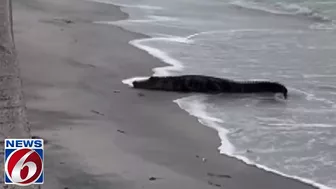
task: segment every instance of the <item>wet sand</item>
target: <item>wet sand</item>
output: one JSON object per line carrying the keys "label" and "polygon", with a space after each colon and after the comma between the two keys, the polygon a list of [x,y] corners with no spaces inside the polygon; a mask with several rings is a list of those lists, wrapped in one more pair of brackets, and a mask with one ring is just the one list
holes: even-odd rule
{"label": "wet sand", "polygon": [[76,0],[14,0],[14,31],[16,46],[18,53],[28,111],[28,118],[32,126],[32,134],[39,136],[48,141],[45,154],[45,185],[41,188],[81,188],[100,189],[115,188],[122,189],[143,188],[164,189],[181,188],[188,189],[225,188],[236,189],[254,188],[258,189],[283,188],[305,189],[312,187],[297,181],[279,176],[247,165],[235,159],[220,155],[216,148],[221,144],[216,132],[202,125],[171,101],[182,95],[170,93],[134,90],[123,84],[121,80],[135,76],[147,76],[152,74],[150,69],[165,65],[145,52],[128,45],[129,40],[147,37],[142,35],[126,31],[118,27],[94,24],[93,21],[108,21],[126,19],[127,15],[116,6]]}

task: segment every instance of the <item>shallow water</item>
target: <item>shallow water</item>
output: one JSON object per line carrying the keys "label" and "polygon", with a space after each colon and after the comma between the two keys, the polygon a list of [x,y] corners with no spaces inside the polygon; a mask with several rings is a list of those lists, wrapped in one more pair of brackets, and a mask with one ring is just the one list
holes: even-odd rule
{"label": "shallow water", "polygon": [[336,18],[336,3],[331,0],[314,1],[310,0],[214,0],[210,1],[196,0],[184,0],[158,1],[150,0],[134,1],[130,0],[122,1],[99,0],[108,3],[118,4],[130,15],[130,19],[125,21],[110,22],[106,20],[97,23],[118,25],[130,30],[146,34],[153,38],[134,40],[131,44],[170,64],[163,68],[154,68],[154,75],[203,74],[241,80],[267,79],[284,83],[289,89],[289,97],[287,101],[276,100],[273,96],[241,95],[192,96],[175,102],[191,114],[199,117],[201,122],[221,132],[222,145],[221,152],[240,157],[247,157],[250,161],[280,172],[284,174],[307,179],[327,186],[336,188],[336,105],[336,32],[334,25]]}

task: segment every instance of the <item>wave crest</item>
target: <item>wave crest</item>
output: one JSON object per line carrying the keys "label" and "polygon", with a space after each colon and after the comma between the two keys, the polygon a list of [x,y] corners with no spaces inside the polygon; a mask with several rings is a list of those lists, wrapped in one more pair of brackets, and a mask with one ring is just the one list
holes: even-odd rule
{"label": "wave crest", "polygon": [[249,1],[241,0],[235,0],[230,2],[230,4],[237,7],[251,10],[255,10],[273,14],[280,15],[305,16],[320,22],[328,22],[332,21],[331,19],[326,16],[321,14],[315,10],[311,9],[311,8],[295,4],[289,3],[291,4],[279,2],[274,4],[272,4],[262,3]]}

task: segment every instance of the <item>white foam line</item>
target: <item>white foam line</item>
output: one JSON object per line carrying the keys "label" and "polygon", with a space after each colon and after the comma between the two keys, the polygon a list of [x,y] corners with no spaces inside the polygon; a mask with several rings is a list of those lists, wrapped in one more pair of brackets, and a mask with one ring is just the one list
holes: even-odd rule
{"label": "white foam line", "polygon": [[130,23],[147,23],[152,21],[150,20],[126,20],[128,21],[122,20],[119,20],[115,21],[96,21],[92,23],[99,24],[114,25],[128,24],[128,23],[132,24]]}
{"label": "white foam line", "polygon": [[232,34],[241,32],[269,32],[273,34],[291,33],[302,33],[305,31],[295,30],[281,30],[263,29],[233,29],[231,30],[217,30],[201,32],[190,35],[185,38],[187,39],[191,39],[201,35],[209,35],[219,33],[223,33]]}
{"label": "white foam line", "polygon": [[[241,8],[245,8],[247,9],[261,11],[268,13],[270,13],[280,15],[294,15],[292,16],[298,15],[302,15],[317,19],[323,21],[329,21],[331,20],[327,17],[319,14],[313,10],[307,7],[301,6],[297,4],[287,3],[283,3],[279,2],[272,6],[267,6],[260,3],[251,2],[247,1],[239,0],[234,0],[236,1],[231,1],[230,4]],[[282,10],[278,9],[280,7]]]}
{"label": "white foam line", "polygon": [[296,91],[305,95],[306,95],[306,99],[310,101],[315,100],[315,101],[319,101],[329,105],[333,108],[336,108],[336,103],[330,100],[323,98],[316,97],[314,94],[308,93],[308,92],[297,89],[291,88],[291,90]]}
{"label": "white foam line", "polygon": [[312,2],[306,2],[307,4],[312,3],[314,4],[312,5],[317,4],[330,5],[332,5],[336,4],[336,2],[326,1],[327,2],[321,1],[316,1]]}
{"label": "white foam line", "polygon": [[330,75],[316,74],[303,74],[303,77],[306,78],[332,78],[336,77],[336,75]]}
{"label": "white foam line", "polygon": [[87,1],[99,3],[115,5],[115,6],[131,8],[136,8],[152,10],[160,10],[164,9],[162,7],[147,5],[140,5],[142,4],[135,5],[131,5],[116,3],[109,0],[85,0]]}
{"label": "white foam line", "polygon": [[162,16],[150,15],[147,17],[153,20],[162,21],[177,21],[180,19],[172,17]]}
{"label": "white foam line", "polygon": [[275,14],[279,14],[290,15],[292,14],[284,11],[277,10],[273,10],[269,8],[264,7],[256,3],[243,1],[241,0],[236,0],[231,2],[230,3],[230,4],[238,7],[245,8],[253,10],[257,10],[271,13]]}
{"label": "white foam line", "polygon": [[249,165],[253,165],[260,169],[270,172],[272,172],[285,177],[293,179],[298,180],[305,183],[316,187],[322,189],[333,189],[333,188],[326,186],[316,182],[309,179],[304,178],[287,174],[281,172],[271,168],[264,166],[252,161],[247,158],[243,156],[237,155],[233,156],[229,155],[227,155],[233,157],[240,160]]}
{"label": "white foam line", "polygon": [[[221,143],[220,147],[218,147],[219,150],[224,152],[227,154],[232,154],[235,150],[234,146],[231,144],[226,135],[230,132],[228,130],[224,128],[217,124],[218,123],[223,123],[222,119],[215,118],[211,116],[206,113],[204,104],[203,104],[196,100],[204,101],[205,100],[205,96],[190,96],[192,97],[188,97],[179,99],[172,101],[175,102],[182,109],[186,111],[191,115],[197,118],[200,123],[213,129],[217,130],[221,141]],[[192,99],[192,103],[184,103],[184,101],[190,101],[188,100]],[[189,106],[191,107],[186,107],[185,105]]]}
{"label": "white foam line", "polygon": [[294,121],[289,119],[284,119],[286,120],[282,119],[269,117],[255,117],[255,119],[259,120],[257,121],[266,122],[276,122],[281,123],[285,121],[288,123],[295,123]]}
{"label": "white foam line", "polygon": [[123,83],[130,86],[131,87],[133,87],[133,82],[136,81],[141,81],[149,79],[149,77],[133,77],[131,78],[130,78],[122,80],[122,84]]}
{"label": "white foam line", "polygon": [[152,38],[164,38],[168,39],[166,38],[170,39],[174,38],[175,39],[182,39],[180,40],[184,42],[185,43],[189,43],[189,45],[192,41],[185,38],[187,37],[182,37],[174,35],[165,34],[159,33],[152,33],[153,36],[156,36]]}
{"label": "white foam line", "polygon": [[327,30],[325,31],[335,30],[336,28],[336,23],[335,21],[331,21],[333,22],[327,24],[323,23],[316,23],[309,26],[310,29],[317,30]]}
{"label": "white foam line", "polygon": [[[314,109],[298,108],[290,108],[286,109],[289,111],[296,112],[312,113],[316,114],[320,113],[318,114],[332,113],[336,111],[333,109],[326,109],[328,108],[322,109]],[[336,93],[335,94],[336,96]]]}
{"label": "white foam line", "polygon": [[335,127],[335,125],[325,124],[311,123],[313,124],[303,123],[271,123],[267,125],[274,126],[282,126],[297,127],[305,127],[310,128],[308,127],[315,128],[313,127],[326,128],[331,128]]}
{"label": "white foam line", "polygon": [[[133,40],[134,41],[138,41],[135,43],[144,43],[154,41],[164,41],[173,42],[184,43],[188,44],[192,41],[190,41],[183,37],[173,36],[168,36],[166,37],[157,37],[141,39]],[[132,42],[131,40],[130,44]],[[175,61],[177,61],[176,59]]]}
{"label": "white foam line", "polygon": [[178,19],[177,18],[161,16],[156,16],[152,15],[147,17],[149,18],[147,19],[129,19],[125,20],[109,21],[98,21],[93,23],[102,24],[107,24],[112,25],[119,24],[136,23],[150,23],[161,22],[174,21],[178,21]]}
{"label": "white foam line", "polygon": [[[168,54],[160,50],[143,44],[144,43],[149,41],[158,40],[169,40],[168,38],[151,38],[147,39],[139,39],[130,41],[129,43],[134,46],[145,51],[149,54],[153,56],[158,58],[164,62],[171,65],[172,66],[169,66],[153,68],[154,74],[156,76],[167,76],[170,74],[169,71],[180,71],[184,68],[183,64],[179,61],[170,57]],[[176,40],[178,41],[180,39],[175,39]],[[173,39],[169,39],[171,40],[175,40]]]}

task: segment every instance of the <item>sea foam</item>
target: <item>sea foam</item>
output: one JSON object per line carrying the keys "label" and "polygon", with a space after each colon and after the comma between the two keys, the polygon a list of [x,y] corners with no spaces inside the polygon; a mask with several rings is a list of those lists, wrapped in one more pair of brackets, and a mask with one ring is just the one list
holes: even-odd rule
{"label": "sea foam", "polygon": [[235,0],[230,2],[231,5],[241,8],[249,9],[251,10],[262,11],[266,13],[269,13],[277,15],[291,15],[296,16],[294,15],[302,16],[306,16],[315,20],[323,22],[330,21],[331,21],[327,16],[323,15],[322,15],[317,12],[316,11],[304,6],[296,4],[279,2],[274,4],[270,4],[240,0]]}
{"label": "sea foam", "polygon": [[130,86],[130,87],[134,87],[133,84],[134,81],[143,81],[149,79],[149,77],[133,77],[131,78],[130,78],[122,80],[122,84],[123,83]]}
{"label": "sea foam", "polygon": [[291,88],[290,90],[294,92],[297,92],[305,95],[306,96],[306,100],[311,101],[318,101],[330,106],[330,107],[334,109],[335,107],[336,109],[336,102],[320,97],[318,97],[315,95],[311,93],[298,89]]}
{"label": "sea foam", "polygon": [[116,3],[110,0],[88,0],[86,1],[101,3],[105,4],[109,4],[121,7],[132,8],[136,8],[152,10],[161,10],[164,8],[157,6],[148,5],[138,4],[134,5],[124,4]]}
{"label": "sea foam", "polygon": [[288,178],[292,178],[322,189],[332,189],[332,188],[321,184],[316,182],[309,179],[296,176],[283,173],[274,169],[268,167],[257,163],[251,160],[244,156],[236,154],[234,146],[230,142],[227,135],[228,135],[229,131],[218,124],[225,122],[220,119],[213,117],[206,112],[206,105],[204,104],[205,96],[192,96],[184,98],[178,99],[173,101],[178,104],[180,108],[181,108],[188,112],[189,114],[198,118],[199,122],[213,129],[217,130],[219,136],[221,140],[221,144],[219,148],[220,153],[237,159],[242,161],[247,164],[255,166],[266,171],[275,173]]}
{"label": "sea foam", "polygon": [[177,103],[180,108],[185,110],[186,111],[191,115],[199,119],[197,120],[202,124],[218,131],[218,134],[221,140],[221,144],[218,148],[221,152],[226,154],[231,155],[234,153],[235,149],[233,145],[230,142],[227,137],[227,135],[229,132],[228,130],[220,126],[218,123],[223,123],[223,120],[211,116],[205,111],[206,107],[203,101],[207,99],[205,95],[195,95],[193,96],[187,97],[175,100],[173,102]]}
{"label": "sea foam", "polygon": [[178,21],[178,19],[177,18],[161,16],[148,16],[147,19],[129,19],[125,21],[126,20],[109,21],[105,21],[93,22],[96,23],[101,24],[118,25],[140,23],[150,23],[161,22],[174,21]]}
{"label": "sea foam", "polygon": [[179,61],[171,57],[165,52],[159,49],[152,47],[149,46],[144,43],[155,40],[165,40],[179,42],[185,42],[184,40],[180,40],[183,38],[170,38],[172,39],[166,38],[150,38],[146,39],[139,39],[130,41],[129,43],[134,46],[145,51],[149,54],[157,58],[170,65],[170,66],[161,67],[153,68],[154,74],[154,76],[169,76],[171,71],[181,71],[184,67],[182,63]]}

